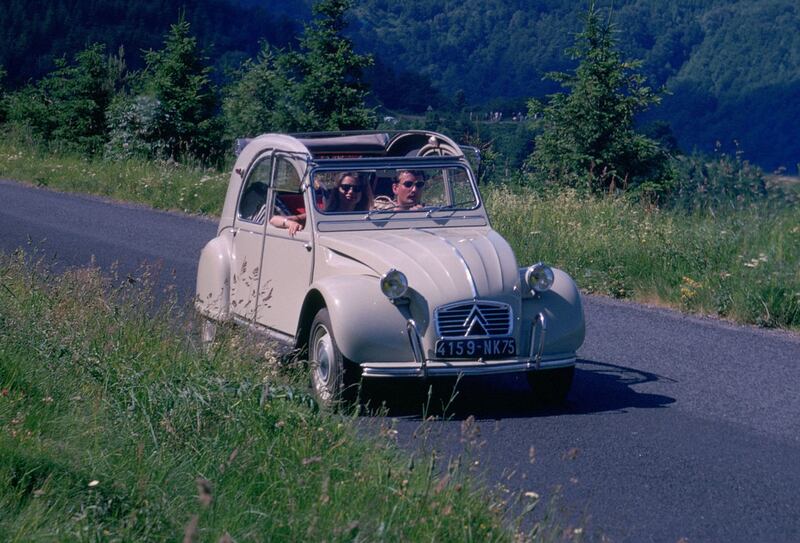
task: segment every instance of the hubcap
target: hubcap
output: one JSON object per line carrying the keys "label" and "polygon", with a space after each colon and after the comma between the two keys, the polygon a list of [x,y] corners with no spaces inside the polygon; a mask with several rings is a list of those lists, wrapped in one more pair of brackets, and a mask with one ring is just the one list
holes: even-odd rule
{"label": "hubcap", "polygon": [[315,346],[314,350],[315,354],[316,371],[322,383],[327,383],[330,375],[330,369],[334,356],[333,351],[333,347],[330,335],[324,327],[320,325],[315,334]]}

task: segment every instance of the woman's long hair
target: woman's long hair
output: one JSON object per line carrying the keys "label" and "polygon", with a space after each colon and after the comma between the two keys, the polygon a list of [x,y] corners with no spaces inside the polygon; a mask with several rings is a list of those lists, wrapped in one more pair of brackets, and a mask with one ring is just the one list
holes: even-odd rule
{"label": "woman's long hair", "polygon": [[355,172],[343,172],[337,176],[333,187],[325,205],[325,212],[340,211],[342,206],[341,193],[339,188],[345,178],[351,177],[361,189],[361,197],[354,207],[353,211],[366,211],[372,209],[373,199],[373,194],[369,183],[364,175],[360,175]]}

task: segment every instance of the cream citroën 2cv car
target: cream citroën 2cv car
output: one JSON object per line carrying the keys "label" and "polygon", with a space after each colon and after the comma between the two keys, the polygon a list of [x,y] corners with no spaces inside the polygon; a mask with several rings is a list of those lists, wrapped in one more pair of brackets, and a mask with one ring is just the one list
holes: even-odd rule
{"label": "cream citro\u00ebn 2cv car", "polygon": [[217,235],[203,248],[198,267],[196,306],[203,319],[202,340],[212,341],[218,322],[233,321],[257,329],[307,355],[314,393],[321,406],[334,406],[359,378],[395,378],[526,373],[535,396],[560,402],[571,388],[577,350],[584,340],[584,316],[578,289],[567,273],[540,263],[520,268],[508,242],[491,227],[470,163],[462,148],[444,135],[427,131],[269,134],[248,140],[240,151],[231,176]]}

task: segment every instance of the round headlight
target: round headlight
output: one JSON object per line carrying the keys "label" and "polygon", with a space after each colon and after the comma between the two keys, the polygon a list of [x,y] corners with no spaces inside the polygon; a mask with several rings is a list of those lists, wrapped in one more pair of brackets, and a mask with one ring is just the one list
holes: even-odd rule
{"label": "round headlight", "polygon": [[550,267],[540,262],[529,267],[526,271],[525,276],[525,280],[529,287],[536,292],[543,292],[548,290],[552,287],[554,280],[554,272]]}
{"label": "round headlight", "polygon": [[391,300],[395,300],[404,296],[408,290],[408,282],[406,276],[401,272],[395,269],[390,269],[381,277],[380,286],[383,293],[386,296]]}

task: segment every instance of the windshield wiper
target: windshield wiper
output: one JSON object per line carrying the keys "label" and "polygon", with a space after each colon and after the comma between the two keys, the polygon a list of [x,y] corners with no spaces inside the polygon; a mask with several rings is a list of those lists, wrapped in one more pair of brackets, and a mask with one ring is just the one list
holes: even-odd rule
{"label": "windshield wiper", "polygon": [[434,212],[440,211],[453,210],[458,208],[467,204],[473,204],[473,208],[477,202],[473,199],[469,199],[471,200],[467,200],[446,205],[434,207],[428,210],[427,214],[429,216]]}

